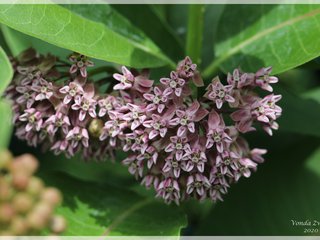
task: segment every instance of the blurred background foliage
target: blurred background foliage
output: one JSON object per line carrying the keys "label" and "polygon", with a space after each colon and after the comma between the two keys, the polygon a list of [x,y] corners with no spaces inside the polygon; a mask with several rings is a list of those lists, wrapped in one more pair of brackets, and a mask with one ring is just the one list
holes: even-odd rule
{"label": "blurred background foliage", "polygon": [[[95,58],[96,66],[125,64],[136,67],[153,67],[152,75],[155,79],[167,74],[173,64],[191,52],[196,59],[205,79],[210,79],[216,75],[222,76],[233,68],[239,66],[244,70],[248,71],[272,64],[280,80],[274,92],[283,94],[280,104],[283,108],[283,116],[279,119],[280,129],[270,138],[260,131],[249,134],[249,141],[253,147],[268,148],[267,160],[252,177],[241,181],[231,188],[224,201],[214,205],[209,202],[201,203],[190,201],[180,206],[167,206],[153,198],[154,194],[139,186],[134,179],[119,162],[83,162],[80,156],[68,159],[28,147],[11,135],[10,107],[4,99],[0,100],[0,148],[6,147],[11,137],[10,149],[16,156],[29,151],[41,160],[39,174],[47,184],[58,187],[64,194],[64,203],[57,211],[69,220],[67,235],[197,235],[319,235],[319,233],[304,233],[304,226],[292,226],[292,221],[320,220],[320,61],[318,57],[320,53],[320,5],[211,5],[201,6],[179,5],[96,5],[44,6],[0,5],[0,16],[1,28],[0,43],[4,51],[0,50],[0,86],[1,94],[13,75],[5,53],[15,56],[31,46],[41,53],[53,53],[63,59],[74,50]],[[119,40],[118,45],[108,45],[98,42],[90,48],[86,47],[100,31],[105,31],[105,36]],[[87,24],[88,32],[81,32],[79,24]],[[122,54],[121,48],[129,49],[130,55]],[[44,8],[50,8],[46,15],[41,18]],[[69,16],[71,20],[68,26],[64,22]],[[119,151],[117,158],[122,159],[124,155]],[[195,37],[196,32],[204,34]],[[187,47],[194,46],[198,49],[191,49]],[[192,15],[195,22],[189,20]],[[119,57],[114,57],[119,50]],[[53,34],[63,26],[62,30]]]}

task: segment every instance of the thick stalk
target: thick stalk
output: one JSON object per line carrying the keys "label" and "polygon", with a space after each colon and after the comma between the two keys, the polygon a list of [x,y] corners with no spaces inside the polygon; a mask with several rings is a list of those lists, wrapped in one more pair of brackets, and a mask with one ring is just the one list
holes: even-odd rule
{"label": "thick stalk", "polygon": [[[199,66],[201,63],[201,56],[202,46],[203,36],[204,16],[204,12],[205,8],[203,4],[199,4],[195,5],[189,5],[188,24],[187,40],[186,45],[186,53],[192,60],[195,63]],[[193,97],[196,98],[197,96],[197,88],[193,83],[191,87]]]}

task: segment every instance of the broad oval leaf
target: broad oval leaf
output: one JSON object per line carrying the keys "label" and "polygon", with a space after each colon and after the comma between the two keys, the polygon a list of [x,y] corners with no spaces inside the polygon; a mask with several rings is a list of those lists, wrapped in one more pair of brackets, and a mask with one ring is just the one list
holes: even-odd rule
{"label": "broad oval leaf", "polygon": [[254,71],[264,66],[273,66],[273,74],[280,73],[300,65],[320,55],[320,31],[318,30],[320,26],[320,5],[309,5],[228,5],[225,9],[218,28],[218,33],[215,46],[216,59],[206,70],[204,74],[207,78],[219,68],[226,72],[240,66],[244,71]]}
{"label": "broad oval leaf", "polygon": [[276,85],[274,89],[277,94],[282,94],[282,99],[279,104],[283,108],[283,112],[281,117],[279,118],[278,122],[280,126],[278,131],[282,131],[320,137],[320,103],[313,99],[306,99],[297,95],[292,93],[284,88],[277,86]]}
{"label": "broad oval leaf", "polygon": [[102,5],[93,9],[95,11],[81,11],[79,15],[64,7],[54,4],[42,5],[44,4],[24,5],[16,4],[14,5],[0,5],[0,21],[6,25],[24,33],[48,42],[57,46],[81,53],[90,57],[138,68],[151,67],[157,67],[169,64],[174,65],[172,61],[162,53],[160,49],[148,38],[140,31],[133,26],[122,16],[116,12],[108,5]]}
{"label": "broad oval leaf", "polygon": [[5,149],[7,148],[11,138],[12,128],[12,112],[10,104],[6,101],[4,100],[0,100],[0,145],[0,150]]}
{"label": "broad oval leaf", "polygon": [[[166,21],[167,20],[163,19],[159,13],[159,9],[164,9],[170,7],[167,5],[152,5],[140,4],[132,5],[120,4],[116,4],[118,5],[113,5],[113,7],[132,22],[136,26],[149,36],[166,54],[176,61],[178,61],[184,58],[184,53],[182,43],[176,34],[176,33]],[[145,20],[148,19],[148,21]]]}
{"label": "broad oval leaf", "polygon": [[13,76],[13,72],[11,64],[6,54],[2,48],[0,46],[0,97],[1,95],[9,84]]}
{"label": "broad oval leaf", "polygon": [[[314,228],[319,229],[319,225],[312,227],[300,225],[294,226],[292,221],[303,222],[309,220],[313,222],[315,220],[319,222],[320,210],[320,194],[317,190],[320,183],[320,171],[311,171],[310,167],[319,167],[319,153],[314,156],[314,152],[319,145],[319,139],[302,137],[301,135],[275,135],[269,143],[267,161],[259,167],[258,172],[245,181],[241,181],[231,189],[229,194],[225,196],[225,201],[216,205],[207,218],[202,221],[196,234],[201,235],[264,236],[293,236],[319,235],[318,232],[311,233],[305,232],[304,229],[309,228]],[[317,163],[310,164],[310,158],[318,157]]]}
{"label": "broad oval leaf", "polygon": [[2,33],[12,55],[16,57],[17,56],[22,52],[27,49],[32,47],[42,54],[54,53],[54,55],[60,57],[58,58],[64,59],[73,52],[70,51],[53,45],[41,40],[25,34],[21,32],[15,30],[7,26],[2,24],[1,27]]}
{"label": "broad oval leaf", "polygon": [[47,173],[42,172],[40,175],[45,181],[47,185],[55,186],[62,191],[64,198],[63,204],[57,209],[57,213],[64,216],[68,223],[68,227],[64,235],[83,236],[111,235],[112,236],[176,236],[180,235],[180,229],[186,226],[186,218],[183,212],[176,206],[168,206],[151,198],[145,198],[129,190],[108,185],[98,185],[93,183],[89,183],[69,177],[60,173],[59,174]]}

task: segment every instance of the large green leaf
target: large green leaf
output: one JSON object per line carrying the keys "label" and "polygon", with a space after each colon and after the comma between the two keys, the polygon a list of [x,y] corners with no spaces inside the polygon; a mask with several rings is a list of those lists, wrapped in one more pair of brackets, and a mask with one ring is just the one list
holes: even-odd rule
{"label": "large green leaf", "polygon": [[302,96],[304,99],[308,99],[313,100],[319,103],[320,105],[320,88],[318,87],[319,88],[315,88],[306,92],[302,94]]}
{"label": "large green leaf", "polygon": [[299,96],[288,91],[284,88],[278,86],[274,87],[275,93],[282,95],[282,100],[278,103],[283,109],[282,115],[278,121],[280,125],[280,131],[284,131],[303,134],[308,135],[320,137],[320,103],[312,99],[306,99]]}
{"label": "large green leaf", "polygon": [[22,32],[17,31],[5,25],[2,25],[1,28],[3,35],[12,55],[14,56],[18,56],[21,52],[31,47],[35,49],[40,53],[42,54],[46,54],[50,53],[61,58],[62,59],[64,59],[69,56],[72,52],[68,50],[53,45],[41,40],[22,33]]}
{"label": "large green leaf", "polygon": [[[319,188],[320,180],[319,169],[317,174],[306,166],[310,157],[315,158],[313,152],[319,144],[319,140],[304,138],[298,135],[277,136],[268,144],[269,153],[267,156],[267,161],[259,167],[258,172],[253,174],[250,178],[242,181],[232,187],[224,202],[218,203],[207,218],[199,224],[200,228],[197,234],[204,235],[315,235],[319,235],[319,232],[315,233],[305,233],[304,229],[309,227],[297,226],[293,226],[292,220],[302,222],[309,220],[313,223],[314,220],[320,221],[320,192],[316,190]],[[292,144],[287,144],[294,139],[296,143]],[[320,230],[319,226],[315,226],[316,229]],[[319,168],[319,160],[317,167]]]}
{"label": "large green leaf", "polygon": [[13,75],[13,71],[11,65],[11,64],[6,54],[2,48],[0,46],[0,96],[9,84],[12,79]]}
{"label": "large green leaf", "polygon": [[218,38],[219,34],[219,32],[217,31],[219,20],[222,14],[225,7],[225,5],[220,5],[215,4],[211,5],[206,5],[204,24],[203,49],[202,47],[202,66],[206,66],[211,62],[212,62],[214,57],[214,53],[212,51],[212,43]]}
{"label": "large green leaf", "polygon": [[219,35],[216,40],[215,49],[216,59],[206,70],[204,74],[207,78],[220,67],[223,71],[229,71],[238,66],[247,71],[253,71],[264,66],[274,66],[274,73],[279,73],[300,65],[320,55],[320,32],[317,30],[320,25],[320,5],[228,5],[225,9],[218,28]]}
{"label": "large green leaf", "polygon": [[86,5],[78,5],[68,6],[69,9],[54,4],[44,5],[40,4],[30,5],[16,5],[0,5],[0,21],[5,24],[17,30],[63,48],[82,53],[90,57],[126,65],[139,68],[148,67],[156,67],[168,64],[174,65],[171,60],[166,57],[157,46],[140,31],[130,24],[131,23],[115,11],[108,5],[100,5],[93,8]]}
{"label": "large green leaf", "polygon": [[11,107],[9,103],[3,100],[0,100],[0,150],[5,149],[7,148],[11,137],[12,129],[12,112]]}
{"label": "large green leaf", "polygon": [[159,9],[165,10],[165,8],[169,8],[172,6],[164,5],[147,5],[143,4],[131,5],[120,4],[118,5],[113,5],[114,8],[131,21],[134,25],[140,29],[145,33],[167,54],[173,59],[177,61],[184,58],[184,53],[182,43],[176,34],[166,21],[160,16]]}
{"label": "large green leaf", "polygon": [[[117,154],[117,161],[113,161],[110,159],[104,159],[104,161],[84,161],[81,155],[79,154],[74,157],[70,158],[66,158],[63,154],[55,156],[51,153],[47,153],[45,154],[39,153],[39,158],[43,159],[41,167],[44,169],[50,169],[56,171],[65,173],[83,181],[99,183],[107,183],[113,186],[125,186],[129,189],[132,185],[136,185],[137,183],[132,175],[128,171],[127,167],[120,164],[120,162],[126,157],[122,154]],[[115,178],[118,181],[114,181]]]}
{"label": "large green leaf", "polygon": [[[42,173],[40,175],[48,185],[57,187],[63,192],[64,199],[62,206],[57,209],[57,213],[63,215],[66,219],[68,223],[68,228],[64,235],[89,236],[103,235],[150,236],[178,236],[181,230],[186,224],[186,217],[177,206],[168,206],[151,198],[142,197],[131,191],[119,187],[115,187],[108,185],[97,185],[93,183],[89,183],[69,177],[60,173],[56,174]],[[115,177],[114,181],[118,180]]]}

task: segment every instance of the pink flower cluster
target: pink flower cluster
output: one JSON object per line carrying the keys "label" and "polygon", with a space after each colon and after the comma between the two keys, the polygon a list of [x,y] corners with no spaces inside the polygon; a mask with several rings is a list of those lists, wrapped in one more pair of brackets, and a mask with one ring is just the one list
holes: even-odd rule
{"label": "pink flower cluster", "polygon": [[[271,94],[261,98],[254,90],[258,88],[272,92],[270,84],[278,82],[277,77],[270,76],[271,68],[264,68],[255,73],[244,73],[236,69],[229,75],[224,85],[217,76],[207,87],[204,96],[195,99],[192,95],[192,88],[203,84],[199,73],[189,57],[179,63],[176,70],[171,72],[169,77],[161,78],[159,85],[150,80],[147,71],[138,72],[122,67],[122,74],[117,73],[112,76],[116,81],[112,93],[102,94],[97,92],[94,85],[87,80],[89,75],[84,67],[93,65],[83,56],[74,55],[72,59],[73,63],[70,70],[70,78],[62,85],[49,79],[55,69],[54,65],[44,73],[35,62],[44,62],[41,57],[35,56],[21,67],[21,59],[16,69],[15,80],[6,93],[14,100],[15,120],[18,136],[35,146],[41,143],[58,153],[63,152],[70,157],[81,150],[86,158],[105,158],[106,154],[112,154],[116,148],[128,152],[128,157],[121,162],[128,167],[130,173],[138,179],[148,188],[154,187],[157,197],[161,197],[168,203],[181,201],[192,197],[201,200],[209,198],[214,201],[222,200],[222,195],[226,194],[231,184],[237,182],[242,176],[247,177],[257,168],[257,164],[264,161],[262,156],[267,151],[263,149],[250,149],[248,143],[242,136],[246,132],[253,131],[259,124],[269,135],[279,127],[275,120],[281,115],[281,108],[275,104],[281,99],[280,95]],[[234,122],[227,125],[225,121],[228,117]]]}

